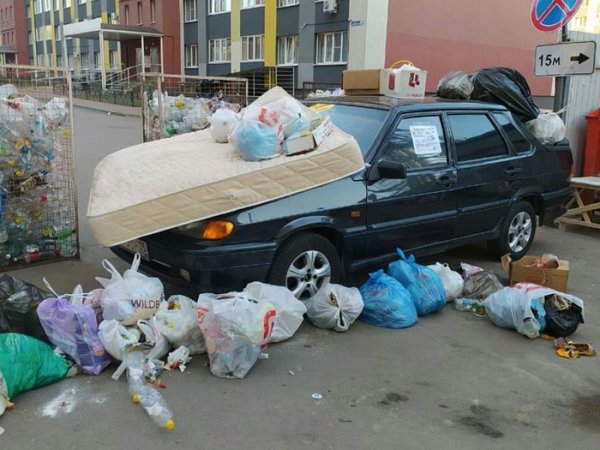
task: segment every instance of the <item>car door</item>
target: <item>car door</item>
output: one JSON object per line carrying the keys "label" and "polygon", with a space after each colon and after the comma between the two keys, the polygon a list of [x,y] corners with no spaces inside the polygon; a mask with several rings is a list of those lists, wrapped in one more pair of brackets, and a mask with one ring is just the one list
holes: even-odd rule
{"label": "car door", "polygon": [[522,185],[521,177],[523,170],[522,164],[511,153],[508,145],[486,111],[471,111],[462,113],[448,113],[449,130],[452,137],[458,175],[458,218],[455,238],[489,234],[499,225],[508,212],[512,196]]}
{"label": "car door", "polygon": [[[407,251],[447,243],[452,239],[457,213],[456,170],[449,158],[449,154],[441,114],[425,113],[416,115],[403,115],[397,120],[383,145],[367,182],[367,253],[371,258],[392,254],[397,246]],[[378,166],[385,162],[400,163],[406,168],[405,177],[389,177],[381,176]]]}

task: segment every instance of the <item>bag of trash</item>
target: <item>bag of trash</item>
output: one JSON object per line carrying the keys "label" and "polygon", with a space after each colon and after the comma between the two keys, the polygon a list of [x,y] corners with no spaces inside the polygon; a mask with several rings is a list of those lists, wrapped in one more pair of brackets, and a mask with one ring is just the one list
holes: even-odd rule
{"label": "bag of trash", "polygon": [[270,159],[279,156],[282,148],[283,136],[277,127],[268,126],[261,122],[248,120],[241,120],[238,124],[232,134],[231,140],[237,152],[247,161],[256,161]]}
{"label": "bag of trash", "polygon": [[205,342],[197,322],[197,304],[191,299],[181,295],[170,296],[167,301],[161,303],[158,311],[155,316],[157,328],[161,333],[173,347],[178,347],[183,346],[187,347],[192,355],[197,354],[206,353],[206,349]]}
{"label": "bag of trash", "polygon": [[540,325],[532,309],[532,298],[528,294],[526,290],[513,287],[505,287],[489,296],[483,303],[486,309],[487,315],[494,324],[503,328],[515,329],[521,334],[533,339],[539,336],[540,332]]}
{"label": "bag of trash", "polygon": [[68,363],[64,358],[56,354],[51,346],[30,336],[14,333],[1,333],[0,338],[0,372],[3,376],[6,387],[6,400],[9,400],[19,393],[45,386],[60,381],[66,377],[68,370]]}
{"label": "bag of trash", "polygon": [[503,288],[502,284],[497,277],[497,276],[490,272],[481,270],[477,272],[465,279],[463,293],[464,297],[477,300],[484,300],[493,293]]}
{"label": "bag of trash", "polygon": [[437,88],[437,95],[442,98],[463,100],[469,98],[473,90],[472,75],[463,71],[453,71],[446,74],[439,82]]}
{"label": "bag of trash", "polygon": [[560,292],[554,291],[554,293],[549,293],[545,296],[543,306],[545,314],[546,333],[554,337],[567,337],[573,334],[577,329],[580,323],[584,323],[583,312],[583,302],[576,297]]}
{"label": "bag of trash", "polygon": [[33,285],[24,282],[6,273],[0,274],[0,333],[12,332],[30,335],[44,341],[48,340],[37,315],[36,310],[41,301],[50,295]]}
{"label": "bag of trash", "polygon": [[479,267],[462,262],[460,263],[462,276],[463,280],[465,280],[472,275],[476,274],[475,273],[481,272],[485,269]]}
{"label": "bag of trash", "polygon": [[442,264],[438,262],[437,264],[426,266],[430,269],[437,273],[441,280],[445,290],[447,299],[448,302],[452,301],[461,296],[464,286],[464,281],[462,277],[458,272],[452,271],[447,264]]}
{"label": "bag of trash", "polygon": [[95,278],[104,288],[101,299],[104,320],[114,319],[127,326],[136,324],[138,320],[149,319],[155,314],[164,298],[164,288],[160,279],[146,276],[138,271],[141,260],[140,254],[136,254],[130,269],[126,270],[122,276],[114,266],[107,260],[103,260],[102,265],[111,275],[111,279]]}
{"label": "bag of trash", "polygon": [[98,337],[108,354],[118,361],[124,361],[126,354],[126,349],[131,346],[139,342],[140,338],[140,333],[138,329],[134,327],[127,328],[120,324],[120,323],[113,319],[114,320],[105,320],[98,325]]}
{"label": "bag of trash", "polygon": [[537,118],[539,114],[539,109],[534,103],[529,86],[525,78],[517,71],[513,69],[504,67],[484,68],[474,74],[472,81],[474,88],[471,94],[471,100],[502,104],[517,116],[521,121],[526,122]]}
{"label": "bag of trash", "polygon": [[310,126],[310,118],[300,102],[289,95],[287,95],[276,100],[266,104],[269,108],[277,113],[279,117],[279,122],[283,128],[283,133],[285,138]]}
{"label": "bag of trash", "polygon": [[150,349],[147,353],[147,358],[151,360],[160,360],[166,355],[167,355],[170,349],[170,345],[167,339],[160,331],[155,317],[147,320],[140,320],[137,322],[137,326],[143,334],[143,336],[140,340],[142,341],[142,346]]}
{"label": "bag of trash", "polygon": [[400,260],[390,263],[388,267],[388,273],[405,287],[410,293],[416,308],[418,315],[422,316],[437,312],[444,308],[446,301],[446,293],[441,280],[437,273],[425,266],[417,264],[413,255],[406,257],[402,250],[397,249]]}
{"label": "bag of trash", "polygon": [[217,300],[212,301],[206,314],[199,316],[199,324],[205,338],[210,364],[210,369],[214,376],[233,378],[244,378],[256,362],[262,349],[265,348],[270,339],[277,313],[274,307],[266,302],[260,302],[249,298],[247,294],[239,293],[230,293],[219,296]]}
{"label": "bag of trash", "polygon": [[84,293],[81,285],[77,285],[73,292],[70,300],[72,304],[81,305],[85,305],[90,307],[94,310],[96,317],[96,321],[99,325],[103,321],[101,299],[103,291],[101,288],[95,289],[87,293]]}
{"label": "bag of trash", "polygon": [[41,323],[51,343],[74,360],[84,373],[97,375],[111,363],[110,359],[98,337],[96,317],[92,307],[71,304],[65,297],[44,299],[38,307],[37,312]]}
{"label": "bag of trash", "polygon": [[331,329],[340,332],[347,331],[350,326],[360,315],[363,310],[364,304],[360,291],[356,288],[350,288],[335,284],[327,284],[320,289],[317,294],[307,301],[307,315],[312,324],[320,328]]}
{"label": "bag of trash", "polygon": [[538,117],[526,123],[527,126],[533,135],[544,145],[550,145],[562,141],[566,135],[566,125],[558,114],[560,113],[549,112],[540,114]]}
{"label": "bag of trash", "polygon": [[532,310],[540,326],[540,332],[544,332],[547,328],[547,324],[545,319],[546,315],[543,302],[541,299],[532,299]]}
{"label": "bag of trash", "polygon": [[209,119],[212,128],[210,129],[212,137],[219,143],[227,143],[229,135],[231,135],[239,120],[238,115],[233,111],[227,108],[220,108]]}
{"label": "bag of trash", "polygon": [[367,323],[381,327],[392,328],[405,328],[413,326],[418,320],[416,308],[410,294],[397,280],[386,274],[381,270],[370,274],[367,282],[361,286],[360,291],[364,303],[364,307],[360,319]]}
{"label": "bag of trash", "polygon": [[243,292],[247,294],[251,298],[268,303],[274,306],[276,313],[273,330],[271,335],[270,342],[279,342],[291,338],[296,332],[302,323],[304,314],[307,312],[307,307],[304,302],[297,299],[288,288],[280,286],[276,286],[258,282],[252,282],[247,285]]}

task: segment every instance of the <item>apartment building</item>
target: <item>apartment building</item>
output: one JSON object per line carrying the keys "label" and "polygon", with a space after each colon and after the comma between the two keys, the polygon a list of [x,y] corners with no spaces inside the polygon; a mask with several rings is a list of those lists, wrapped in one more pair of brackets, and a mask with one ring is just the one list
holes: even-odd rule
{"label": "apartment building", "polygon": [[25,5],[23,1],[19,0],[0,0],[0,63],[9,64],[29,64],[29,59],[27,41],[27,36],[24,25],[25,23]]}
{"label": "apartment building", "polygon": [[572,31],[576,31],[600,34],[600,0],[583,0],[582,5],[577,13],[569,25],[569,27]]}

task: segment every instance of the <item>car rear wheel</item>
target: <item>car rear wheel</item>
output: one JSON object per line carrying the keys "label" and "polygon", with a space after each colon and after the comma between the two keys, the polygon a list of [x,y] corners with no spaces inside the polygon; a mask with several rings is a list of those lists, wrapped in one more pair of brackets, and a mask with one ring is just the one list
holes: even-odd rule
{"label": "car rear wheel", "polygon": [[501,234],[498,239],[490,242],[490,249],[499,256],[506,254],[510,254],[512,258],[516,260],[525,256],[533,242],[536,230],[536,214],[530,202],[522,201],[512,207],[502,227]]}
{"label": "car rear wheel", "polygon": [[336,249],[330,241],[319,235],[311,233],[304,233],[293,237],[283,243],[283,244],[273,260],[268,278],[268,283],[285,286],[299,299],[305,301],[312,297],[328,282],[338,280],[341,272],[340,259]]}

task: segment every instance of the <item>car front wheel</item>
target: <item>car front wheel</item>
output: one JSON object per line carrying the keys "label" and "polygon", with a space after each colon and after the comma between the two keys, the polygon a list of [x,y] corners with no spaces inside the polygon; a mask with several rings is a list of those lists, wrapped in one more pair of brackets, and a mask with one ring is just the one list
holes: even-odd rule
{"label": "car front wheel", "polygon": [[518,203],[511,208],[503,225],[500,237],[496,240],[490,242],[490,247],[492,251],[498,255],[510,254],[512,259],[516,260],[525,256],[533,242],[536,230],[536,215],[532,206],[529,202],[523,201]]}
{"label": "car front wheel", "polygon": [[315,295],[326,283],[340,279],[341,268],[340,259],[336,249],[330,241],[319,235],[311,233],[304,233],[292,237],[284,242],[273,260],[268,278],[268,283],[285,286],[300,300],[307,300]]}

